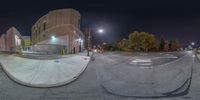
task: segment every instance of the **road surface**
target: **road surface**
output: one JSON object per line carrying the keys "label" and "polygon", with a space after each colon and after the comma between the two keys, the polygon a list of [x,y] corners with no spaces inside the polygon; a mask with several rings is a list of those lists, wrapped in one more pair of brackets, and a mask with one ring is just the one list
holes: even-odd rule
{"label": "road surface", "polygon": [[[50,88],[33,88],[24,86],[16,83],[9,78],[2,70],[1,68],[0,73],[0,100],[155,100],[155,98],[149,98],[126,96],[115,95],[115,94],[109,92],[102,86],[101,81],[98,76],[98,67],[102,67],[102,63],[104,62],[98,59],[102,59],[101,56],[106,56],[106,54],[102,55],[103,54],[98,54],[94,56],[95,60],[90,62],[87,68],[78,79],[73,82],[66,85],[60,87]],[[199,97],[200,99],[200,64],[198,60],[199,59],[195,59],[195,62],[192,68],[193,70],[191,85],[189,91],[188,89],[188,93],[182,96],[172,97],[156,98],[156,100],[198,100]],[[120,55],[124,56],[131,55],[127,53],[116,53],[110,52],[109,55]],[[160,61],[159,64],[166,62],[171,62],[169,61]],[[130,54],[132,55],[130,56],[134,56],[134,54]],[[181,54],[180,57],[182,56]],[[109,67],[111,66],[106,66]]]}

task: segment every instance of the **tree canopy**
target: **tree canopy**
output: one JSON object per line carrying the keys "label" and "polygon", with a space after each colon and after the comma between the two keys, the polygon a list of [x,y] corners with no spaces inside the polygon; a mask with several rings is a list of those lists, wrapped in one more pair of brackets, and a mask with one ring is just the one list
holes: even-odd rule
{"label": "tree canopy", "polygon": [[138,50],[142,50],[146,51],[156,48],[156,39],[154,35],[152,34],[150,34],[146,32],[140,32],[136,31],[132,33],[129,35],[129,48],[137,51]]}

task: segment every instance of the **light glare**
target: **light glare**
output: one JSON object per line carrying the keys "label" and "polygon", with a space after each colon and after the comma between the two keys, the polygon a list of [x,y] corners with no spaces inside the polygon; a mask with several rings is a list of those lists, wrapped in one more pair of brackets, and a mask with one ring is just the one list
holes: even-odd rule
{"label": "light glare", "polygon": [[103,33],[105,31],[103,29],[99,29],[98,31],[99,33]]}

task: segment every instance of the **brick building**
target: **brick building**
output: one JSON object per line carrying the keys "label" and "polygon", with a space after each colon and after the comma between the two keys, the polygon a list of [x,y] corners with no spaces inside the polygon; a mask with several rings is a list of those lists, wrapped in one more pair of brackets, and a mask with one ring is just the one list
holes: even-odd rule
{"label": "brick building", "polygon": [[55,10],[51,11],[47,14],[40,18],[32,27],[32,39],[33,50],[37,51],[41,51],[41,50],[45,52],[46,51],[54,53],[58,53],[61,49],[64,49],[66,53],[73,53],[82,51],[84,47],[83,43],[84,37],[83,33],[80,30],[80,22],[81,16],[79,12],[73,9],[58,9],[60,10]]}
{"label": "brick building", "polygon": [[23,47],[23,41],[21,37],[21,35],[18,30],[14,27],[12,27],[8,29],[6,33],[7,34],[2,34],[0,38],[0,50],[2,51],[17,52],[21,51]]}

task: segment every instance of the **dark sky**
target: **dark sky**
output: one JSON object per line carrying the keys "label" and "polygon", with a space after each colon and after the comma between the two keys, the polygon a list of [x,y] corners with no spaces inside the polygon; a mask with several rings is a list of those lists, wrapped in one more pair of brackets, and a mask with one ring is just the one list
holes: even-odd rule
{"label": "dark sky", "polygon": [[57,0],[53,1],[49,0],[5,0],[6,1],[0,0],[0,33],[4,33],[9,27],[14,26],[24,35],[30,35],[31,26],[42,16],[51,10],[63,8],[73,8],[81,12],[82,18],[82,22],[81,27],[82,31],[86,26],[90,25],[94,30],[100,26],[106,30],[105,34],[99,35],[98,33],[96,36],[97,41],[100,39],[107,42],[113,42],[114,40],[118,40],[122,38],[126,38],[130,32],[136,31],[143,31],[155,34],[155,36],[159,39],[162,37],[166,39],[179,39],[182,45],[184,46],[188,45],[191,41],[200,42],[200,9],[199,2],[194,2],[190,0],[143,0],[97,0],[99,1],[91,0]]}

